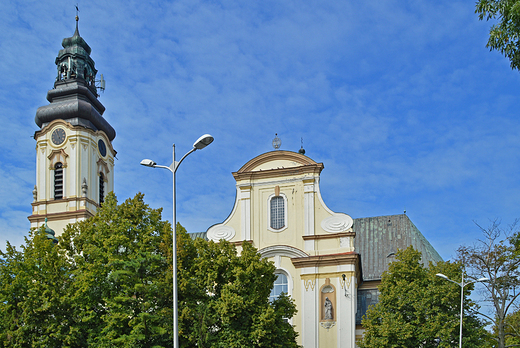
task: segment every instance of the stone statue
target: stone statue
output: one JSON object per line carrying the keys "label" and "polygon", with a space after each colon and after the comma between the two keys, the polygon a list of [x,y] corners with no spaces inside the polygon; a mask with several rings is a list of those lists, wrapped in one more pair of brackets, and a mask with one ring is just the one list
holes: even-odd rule
{"label": "stone statue", "polygon": [[324,308],[325,306],[325,311],[324,320],[333,319],[332,310],[332,303],[327,296],[325,299]]}

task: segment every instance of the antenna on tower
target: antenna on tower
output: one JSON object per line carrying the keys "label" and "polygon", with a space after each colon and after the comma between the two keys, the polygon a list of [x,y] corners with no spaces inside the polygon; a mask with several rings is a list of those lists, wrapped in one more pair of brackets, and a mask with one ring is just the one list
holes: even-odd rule
{"label": "antenna on tower", "polygon": [[100,79],[95,81],[96,83],[96,88],[104,92],[105,88],[105,81],[103,75],[104,74],[100,74]]}

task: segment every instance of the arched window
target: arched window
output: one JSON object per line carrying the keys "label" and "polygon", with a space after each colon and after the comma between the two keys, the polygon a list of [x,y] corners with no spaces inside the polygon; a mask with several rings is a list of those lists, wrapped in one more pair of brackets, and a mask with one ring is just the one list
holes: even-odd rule
{"label": "arched window", "polygon": [[281,229],[285,227],[285,202],[284,197],[280,196],[273,196],[270,201],[270,228],[277,230]]}
{"label": "arched window", "polygon": [[283,293],[288,294],[288,280],[286,275],[282,273],[277,273],[277,278],[274,283],[274,286],[271,292],[269,299],[271,302],[275,300]]}
{"label": "arched window", "polygon": [[104,176],[102,172],[100,172],[99,175],[99,202],[100,204],[104,202]]}
{"label": "arched window", "polygon": [[54,169],[54,199],[62,199],[63,197],[63,166],[61,162],[59,162],[55,164]]}

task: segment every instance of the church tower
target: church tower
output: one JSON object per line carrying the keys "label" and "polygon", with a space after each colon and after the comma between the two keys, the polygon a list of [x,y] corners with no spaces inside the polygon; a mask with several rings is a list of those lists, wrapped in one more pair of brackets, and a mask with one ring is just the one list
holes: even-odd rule
{"label": "church tower", "polygon": [[114,159],[116,152],[111,145],[115,135],[115,129],[102,117],[105,108],[98,99],[96,83],[104,84],[101,74],[101,81],[96,80],[95,62],[90,58],[91,48],[79,34],[78,25],[79,19],[76,15],[76,29],[73,36],[63,40],[61,49],[55,61],[57,68],[57,75],[53,88],[47,92],[47,100],[51,103],[37,109],[35,121],[40,128],[34,135],[36,142],[36,184],[33,192],[32,215],[28,217],[32,228],[37,228],[45,224],[47,218],[49,226],[59,235],[68,224],[83,220],[93,215],[103,202],[106,194],[114,189]]}

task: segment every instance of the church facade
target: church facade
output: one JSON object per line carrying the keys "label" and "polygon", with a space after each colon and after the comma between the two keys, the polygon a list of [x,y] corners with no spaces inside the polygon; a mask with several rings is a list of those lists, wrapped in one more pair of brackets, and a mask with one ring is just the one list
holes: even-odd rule
{"label": "church facade", "polygon": [[298,343],[305,347],[331,347],[354,348],[358,339],[362,337],[361,319],[369,305],[377,303],[378,287],[383,272],[387,269],[396,251],[411,245],[423,253],[423,263],[443,260],[405,214],[358,219],[352,219],[349,215],[332,211],[327,207],[320,194],[320,174],[324,167],[303,154],[280,150],[262,154],[250,160],[233,174],[236,181],[236,199],[231,214],[221,223],[211,226],[206,232],[192,235],[219,242],[222,238],[239,246],[245,242],[252,243],[262,256],[274,262],[278,276],[271,294],[272,300],[283,292],[289,294],[295,300],[298,312],[291,322],[299,333]]}
{"label": "church facade", "polygon": [[35,121],[40,129],[33,134],[36,141],[36,182],[33,192],[32,214],[28,217],[32,228],[38,228],[46,223],[60,235],[67,224],[83,220],[94,215],[97,209],[103,202],[105,194],[114,190],[114,159],[116,152],[111,145],[116,133],[111,125],[102,117],[105,108],[98,99],[96,84],[97,71],[90,55],[92,49],[79,34],[78,25],[79,19],[76,15],[76,29],[74,35],[63,40],[61,49],[55,61],[57,68],[54,86],[47,94],[47,100],[51,103],[37,109]]}

